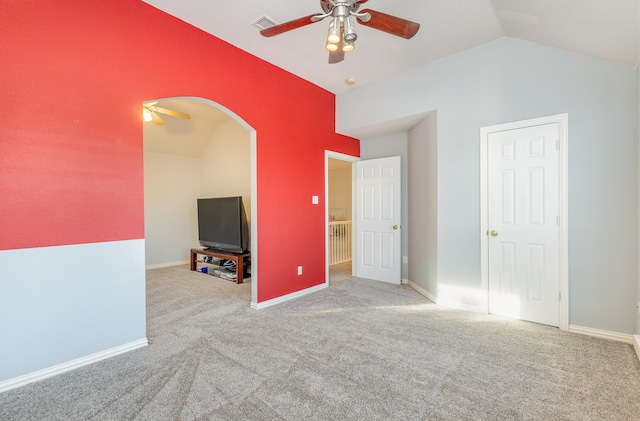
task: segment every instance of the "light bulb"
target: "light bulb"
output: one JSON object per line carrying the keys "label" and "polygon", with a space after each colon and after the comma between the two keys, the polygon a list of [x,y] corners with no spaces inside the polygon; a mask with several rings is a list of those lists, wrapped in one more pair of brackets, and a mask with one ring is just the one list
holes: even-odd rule
{"label": "light bulb", "polygon": [[344,52],[348,52],[352,51],[355,47],[353,43],[354,42],[345,42],[342,47],[342,49]]}
{"label": "light bulb", "polygon": [[355,31],[354,17],[350,16],[344,21],[344,37],[345,41],[349,42],[353,42],[357,39],[357,35]]}
{"label": "light bulb", "polygon": [[338,45],[334,43],[328,42],[327,41],[326,48],[327,50],[332,51],[336,51],[338,49]]}
{"label": "light bulb", "polygon": [[338,17],[336,17],[331,23],[329,28],[327,40],[329,43],[336,44],[340,42],[341,36],[340,31],[341,27],[340,26],[340,22]]}
{"label": "light bulb", "polygon": [[149,122],[152,121],[153,118],[151,112],[148,108],[144,107],[143,108],[143,119],[145,122]]}

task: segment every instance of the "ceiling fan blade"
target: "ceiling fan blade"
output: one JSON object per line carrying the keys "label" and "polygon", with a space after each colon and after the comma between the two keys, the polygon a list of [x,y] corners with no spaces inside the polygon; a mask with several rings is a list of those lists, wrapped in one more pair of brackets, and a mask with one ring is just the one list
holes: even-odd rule
{"label": "ceiling fan blade", "polygon": [[330,51],[329,54],[329,64],[335,64],[340,62],[344,60],[344,51],[340,48],[339,48],[335,51]]}
{"label": "ceiling fan blade", "polygon": [[154,107],[156,106],[152,107],[152,111],[173,116],[176,117],[185,119],[189,119],[192,117],[188,114],[184,113],[164,108],[160,107]]}
{"label": "ceiling fan blade", "polygon": [[359,24],[366,26],[408,39],[412,38],[418,31],[420,27],[420,24],[400,18],[380,12],[366,9],[359,12],[360,13],[370,13],[371,19],[367,21],[360,21]]}
{"label": "ceiling fan blade", "polygon": [[154,124],[159,125],[164,125],[165,123],[158,115],[155,111],[150,110],[151,112],[152,120]]}
{"label": "ceiling fan blade", "polygon": [[260,31],[260,34],[266,37],[270,37],[281,34],[285,32],[305,26],[317,22],[311,19],[316,15],[310,15],[308,16],[289,21]]}

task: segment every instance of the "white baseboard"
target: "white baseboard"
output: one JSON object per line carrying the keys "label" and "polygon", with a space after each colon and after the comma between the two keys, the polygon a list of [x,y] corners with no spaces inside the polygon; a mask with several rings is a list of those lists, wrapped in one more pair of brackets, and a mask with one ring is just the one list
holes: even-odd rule
{"label": "white baseboard", "polygon": [[424,289],[418,285],[408,280],[408,285],[415,289],[415,290],[428,299],[438,305],[451,308],[468,311],[475,312],[481,312],[481,309],[476,306],[471,305],[463,302],[464,298],[464,294],[459,294],[455,291],[450,291],[450,292],[445,299],[439,298]]}
{"label": "white baseboard", "polygon": [[261,309],[275,305],[313,293],[323,289],[327,288],[328,284],[326,282],[322,284],[318,285],[299,291],[259,303],[251,302],[251,308],[256,309]]}
{"label": "white baseboard", "polygon": [[146,270],[153,269],[165,268],[168,267],[177,266],[189,264],[189,260],[185,260],[183,261],[171,262],[159,264],[151,265],[146,266],[145,268]]}
{"label": "white baseboard", "polygon": [[[640,335],[634,335],[616,332],[608,331],[592,328],[574,325],[570,325],[568,331],[570,332],[582,334],[590,336],[632,344],[633,344],[640,360]],[[478,312],[478,310],[470,306],[465,306],[460,303],[450,302],[443,302],[433,295],[416,284],[408,280],[408,285],[415,289],[419,293],[436,304],[448,307],[461,309],[471,311]]]}
{"label": "white baseboard", "polygon": [[622,342],[630,344],[634,343],[634,335],[610,331],[608,331],[592,328],[574,325],[569,325],[569,332],[582,334],[590,336]]}
{"label": "white baseboard", "polygon": [[121,354],[149,345],[146,337],[117,347],[112,348],[67,362],[50,367],[5,381],[0,382],[0,393],[32,383],[69,371]]}
{"label": "white baseboard", "polygon": [[407,281],[407,284],[414,289],[419,293],[434,303],[437,304],[437,298],[430,293],[411,281]]}

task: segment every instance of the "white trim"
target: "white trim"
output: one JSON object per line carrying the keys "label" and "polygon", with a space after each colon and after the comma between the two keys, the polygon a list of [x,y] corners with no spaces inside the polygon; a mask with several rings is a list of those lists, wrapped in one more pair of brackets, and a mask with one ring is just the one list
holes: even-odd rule
{"label": "white trim", "polygon": [[[359,161],[359,157],[354,156],[327,150],[325,150],[325,214],[325,282],[328,286],[329,280],[330,254],[328,237],[329,239],[329,171],[329,158],[353,163]],[[355,203],[355,193],[354,189],[355,177],[355,172],[352,168],[352,233],[355,228],[356,221],[355,214],[356,210]],[[356,259],[356,239],[354,235],[352,235],[352,275],[355,275]]]}
{"label": "white trim", "polygon": [[258,211],[257,166],[257,132],[251,128],[250,133],[250,175],[251,179],[250,183],[251,193],[251,220],[250,225],[251,259],[250,263],[251,271],[251,302],[257,301],[258,295]]}
{"label": "white trim", "polygon": [[454,288],[444,294],[444,298],[439,298],[432,294],[413,282],[409,281],[409,285],[422,295],[437,305],[448,308],[478,313],[482,313],[481,309],[476,306],[464,304],[464,293],[461,294],[458,289]]}
{"label": "white trim", "polygon": [[572,333],[576,333],[600,338],[605,339],[632,344],[634,340],[634,335],[610,331],[607,331],[593,328],[574,325],[569,325],[568,331]]}
{"label": "white trim", "polygon": [[121,354],[149,345],[146,337],[138,340],[70,361],[50,367],[8,380],[0,382],[0,393],[48,378],[66,372]]}
{"label": "white trim", "polygon": [[[638,357],[640,360],[640,335],[634,335],[586,327],[574,325],[569,325],[568,332],[590,336],[631,344],[633,344]],[[447,305],[443,303],[439,303],[437,298],[413,282],[409,281],[409,285],[419,293],[437,305],[441,305],[447,307],[451,307]],[[453,308],[459,308],[457,307],[452,307]]]}
{"label": "white trim", "polygon": [[189,264],[189,263],[188,259],[183,261],[171,262],[152,265],[145,266],[145,270],[153,269],[157,269],[169,267],[178,266]]}
{"label": "white trim", "polygon": [[298,291],[282,296],[269,300],[258,303],[251,301],[251,308],[258,310],[262,309],[289,301],[318,291],[324,289],[328,287],[328,283],[323,283],[318,285]]}
{"label": "white trim", "polygon": [[553,123],[558,123],[559,138],[559,177],[558,181],[559,193],[559,274],[558,285],[561,296],[559,312],[559,328],[565,331],[569,329],[569,287],[568,264],[568,113],[509,123],[485,127],[480,129],[480,232],[481,244],[480,248],[482,312],[489,313],[488,256],[488,241],[485,234],[488,230],[488,204],[487,200],[488,184],[488,161],[487,141],[490,133]]}
{"label": "white trim", "polygon": [[419,293],[424,296],[431,301],[436,304],[438,304],[437,301],[437,297],[436,297],[418,285],[414,283],[411,281],[407,281],[409,286],[416,290]]}

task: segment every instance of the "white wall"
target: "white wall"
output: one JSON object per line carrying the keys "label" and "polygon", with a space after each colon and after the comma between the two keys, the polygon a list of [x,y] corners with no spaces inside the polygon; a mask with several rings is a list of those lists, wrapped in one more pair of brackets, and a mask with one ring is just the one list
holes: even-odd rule
{"label": "white wall", "polygon": [[191,157],[145,151],[145,215],[146,267],[157,267],[188,262],[190,248],[198,247],[197,218],[197,198],[232,196],[243,196],[247,219],[251,219],[250,146],[250,133],[234,120],[229,119],[219,125],[199,157]]}
{"label": "white wall", "polygon": [[[380,158],[394,156],[400,156],[401,160],[401,205],[402,209],[401,214],[401,255],[408,257],[409,247],[410,230],[408,194],[408,178],[407,133],[405,132],[396,133],[361,139],[360,146],[360,155],[362,160]],[[402,264],[401,269],[401,275],[402,279],[408,279],[409,273],[408,268],[408,264]]]}
{"label": "white wall", "polygon": [[[340,133],[354,135],[368,127],[424,112],[437,110],[437,291],[428,291],[436,295],[443,291],[458,291],[459,304],[469,308],[481,309],[479,250],[480,246],[479,195],[479,129],[485,126],[563,113],[569,113],[569,250],[570,324],[623,333],[633,333],[636,323],[636,302],[638,295],[638,176],[638,76],[635,68],[514,39],[503,38],[408,71],[386,80],[344,92],[337,96],[336,125]],[[412,250],[412,255],[429,254],[427,250]],[[412,230],[412,236],[429,234]]]}

